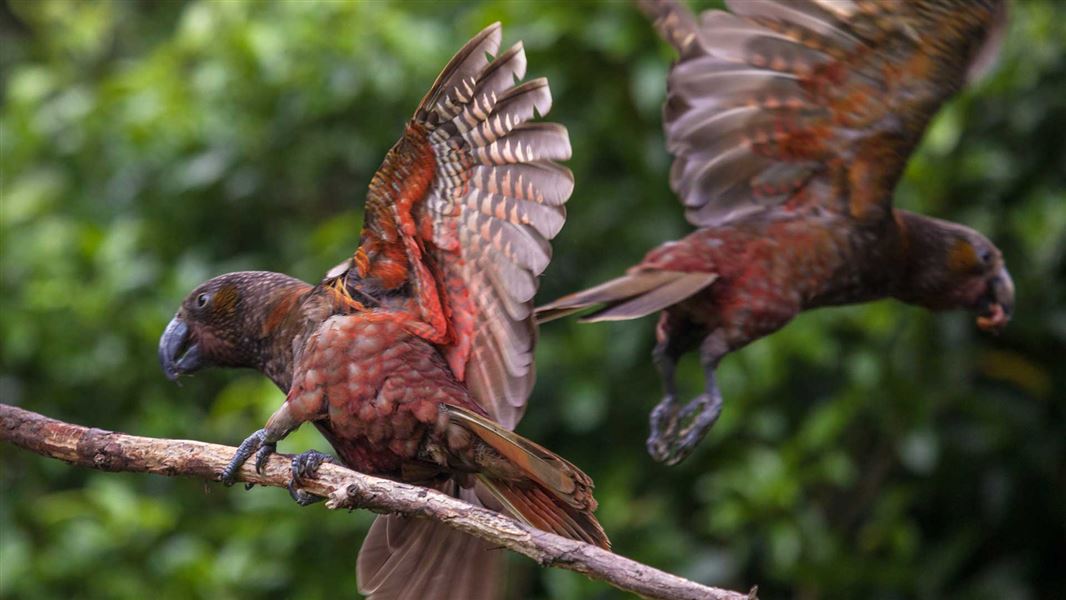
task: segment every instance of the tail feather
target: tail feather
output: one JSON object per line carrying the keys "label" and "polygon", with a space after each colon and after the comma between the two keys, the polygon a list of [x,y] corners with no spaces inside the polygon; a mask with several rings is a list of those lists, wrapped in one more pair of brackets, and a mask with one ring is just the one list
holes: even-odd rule
{"label": "tail feather", "polygon": [[718,278],[717,274],[651,270],[634,272],[589,289],[566,296],[536,309],[535,314],[539,324],[563,317],[597,305],[606,305],[601,309],[582,318],[582,322],[635,319],[654,313],[688,298],[712,284]]}
{"label": "tail feather", "polygon": [[593,481],[574,465],[543,447],[504,428],[488,419],[461,407],[444,405],[452,424],[463,427],[481,441],[484,451],[474,451],[474,462],[479,469],[478,480],[515,516],[535,527],[606,548],[610,548],[610,542],[594,515],[597,504],[592,494]]}
{"label": "tail feather", "polygon": [[[373,600],[496,600],[502,596],[502,555],[494,545],[434,521],[387,515],[375,519],[359,553],[357,571],[360,593]],[[472,491],[463,490],[460,495],[472,502],[478,502]]]}
{"label": "tail feather", "polygon": [[523,474],[548,490],[555,496],[576,508],[590,507],[595,510],[595,501],[591,496],[592,480],[573,464],[545,448],[483,417],[463,408],[448,405],[447,409],[453,422],[459,422],[520,470]]}
{"label": "tail feather", "polygon": [[590,510],[579,510],[558,501],[558,498],[550,495],[542,488],[501,480],[494,480],[485,475],[480,475],[479,479],[486,487],[513,515],[530,525],[539,529],[595,545],[610,550],[610,541],[603,529]]}

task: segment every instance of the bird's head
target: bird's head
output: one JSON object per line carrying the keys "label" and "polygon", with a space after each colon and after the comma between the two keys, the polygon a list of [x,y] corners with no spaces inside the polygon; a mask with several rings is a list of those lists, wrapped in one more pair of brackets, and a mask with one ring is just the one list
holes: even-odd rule
{"label": "bird's head", "polygon": [[953,223],[916,215],[909,215],[907,224],[910,270],[901,298],[936,310],[963,308],[975,312],[977,324],[982,330],[998,333],[1007,325],[1013,313],[1015,298],[1014,284],[1005,264],[1001,251],[987,238],[971,228]]}
{"label": "bird's head", "polygon": [[[184,300],[160,338],[158,353],[161,367],[170,380],[211,366],[257,368],[272,376],[266,363],[271,359],[271,351],[284,345],[278,338],[299,300],[310,288],[308,284],[283,274],[257,271],[228,273],[211,279],[196,287]],[[291,352],[291,339],[287,349]]]}

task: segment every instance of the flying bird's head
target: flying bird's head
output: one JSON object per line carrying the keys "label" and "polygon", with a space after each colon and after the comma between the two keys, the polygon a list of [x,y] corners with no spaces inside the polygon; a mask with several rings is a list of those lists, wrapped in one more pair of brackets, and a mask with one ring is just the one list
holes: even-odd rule
{"label": "flying bird's head", "polygon": [[[226,274],[213,278],[196,287],[185,299],[160,338],[158,353],[160,364],[166,376],[172,380],[211,366],[258,368],[277,382],[288,377],[287,369],[273,363],[291,361],[293,315],[300,300],[310,288],[308,284],[283,274],[269,272],[247,271]],[[272,373],[272,369],[280,369],[280,373]]]}
{"label": "flying bird's head", "polygon": [[1001,251],[987,238],[971,228],[957,224],[907,213],[905,218],[909,250],[909,273],[899,298],[936,310],[963,308],[975,312],[978,326],[983,330],[998,333],[1008,324],[1014,310],[1014,284],[1006,268]]}

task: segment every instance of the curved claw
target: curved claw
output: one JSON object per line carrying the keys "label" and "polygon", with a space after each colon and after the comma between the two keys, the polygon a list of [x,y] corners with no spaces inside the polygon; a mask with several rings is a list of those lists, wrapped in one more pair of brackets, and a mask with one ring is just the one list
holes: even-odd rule
{"label": "curved claw", "polygon": [[326,499],[324,497],[313,494],[297,487],[296,481],[292,481],[287,487],[290,495],[295,502],[301,506],[308,506]]}
{"label": "curved claw", "polygon": [[297,483],[302,482],[302,480],[315,474],[320,466],[325,463],[335,463],[335,459],[331,456],[314,450],[309,450],[293,457],[291,465],[291,469],[293,481]]}
{"label": "curved claw", "polygon": [[293,457],[291,465],[292,480],[288,487],[291,496],[300,506],[306,506],[322,500],[323,497],[315,495],[298,488],[301,482],[306,478],[314,475],[322,464],[327,462],[334,463],[335,459],[331,456],[314,450],[310,450]]}
{"label": "curved claw", "polygon": [[252,434],[241,443],[236,453],[227,466],[220,475],[220,481],[228,487],[233,485],[237,479],[237,475],[241,467],[248,459],[253,454],[264,444],[267,434],[265,429],[260,429]]}
{"label": "curved claw", "polygon": [[704,437],[717,420],[720,415],[722,407],[722,400],[720,396],[704,394],[692,401],[682,413],[681,419],[682,423],[691,416],[692,420],[689,425],[680,432],[676,450],[674,462],[668,462],[669,465],[676,464],[687,457]]}
{"label": "curved claw", "polygon": [[[720,395],[703,394],[688,403],[681,411],[676,411],[676,405],[664,408],[662,403],[653,412],[653,430],[648,440],[648,450],[654,459],[670,466],[676,465],[688,457],[719,417],[723,405]],[[655,413],[661,409],[671,408],[668,425],[665,431],[655,431]],[[690,424],[677,432],[678,424],[691,420]]]}
{"label": "curved claw", "polygon": [[256,454],[255,470],[258,474],[262,475],[270,456],[276,452],[276,443],[262,443]]}
{"label": "curved claw", "polygon": [[678,419],[678,409],[676,397],[672,395],[668,395],[657,405],[653,409],[650,414],[650,433],[646,443],[647,450],[656,461],[664,462],[669,453],[668,440],[675,438]]}

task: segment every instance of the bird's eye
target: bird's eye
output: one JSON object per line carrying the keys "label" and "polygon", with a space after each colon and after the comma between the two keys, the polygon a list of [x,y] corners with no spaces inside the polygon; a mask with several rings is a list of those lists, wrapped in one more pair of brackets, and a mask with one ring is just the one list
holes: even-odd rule
{"label": "bird's eye", "polygon": [[984,249],[979,252],[979,257],[981,261],[984,265],[988,265],[992,263],[993,257],[992,251],[988,249]]}
{"label": "bird's eye", "polygon": [[205,307],[208,302],[209,298],[207,293],[202,293],[197,296],[196,303],[197,308],[201,308]]}

